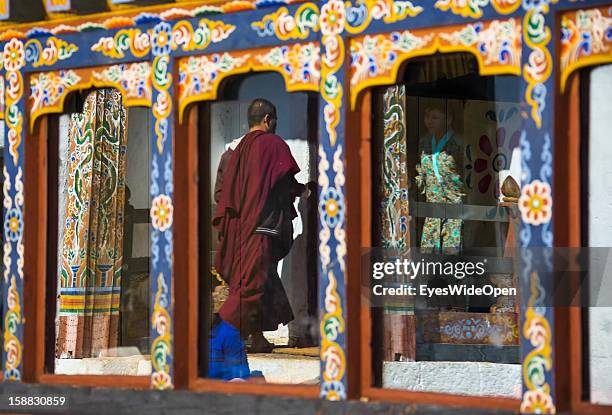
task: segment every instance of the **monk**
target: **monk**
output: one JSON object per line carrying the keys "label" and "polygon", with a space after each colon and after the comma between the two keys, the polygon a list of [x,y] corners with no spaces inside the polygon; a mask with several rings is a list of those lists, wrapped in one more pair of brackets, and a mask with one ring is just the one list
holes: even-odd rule
{"label": "monk", "polygon": [[276,330],[279,324],[286,324],[293,319],[293,312],[277,272],[278,261],[288,254],[293,241],[292,221],[297,215],[293,205],[296,198],[305,191],[305,186],[298,183],[294,176],[300,170],[286,142],[275,134],[277,122],[277,112],[273,104],[264,99],[255,99],[248,108],[249,131],[232,151],[223,169],[217,208],[213,218],[213,225],[220,233],[220,244],[215,256],[215,267],[231,288],[229,296],[219,311],[221,319],[238,329],[243,337],[252,336],[251,352],[270,352],[273,346],[263,336],[262,331]]}
{"label": "monk", "polygon": [[216,179],[214,189],[214,199],[216,204],[218,204],[223,186],[223,172],[225,171],[234,151],[244,137],[244,135],[240,137],[233,140],[226,147],[226,151],[222,155],[218,166]]}

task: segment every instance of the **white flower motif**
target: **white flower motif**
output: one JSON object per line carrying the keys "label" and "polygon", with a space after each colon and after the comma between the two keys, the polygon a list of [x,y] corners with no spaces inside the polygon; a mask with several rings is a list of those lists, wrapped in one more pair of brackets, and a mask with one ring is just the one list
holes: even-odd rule
{"label": "white flower motif", "polygon": [[19,71],[25,64],[25,56],[23,42],[17,39],[13,38],[5,45],[4,49],[3,58],[4,64],[6,71]]}
{"label": "white flower motif", "polygon": [[344,30],[345,20],[345,10],[344,3],[339,0],[330,0],[321,9],[320,25],[321,33],[325,36],[334,36],[340,34]]}
{"label": "white flower motif", "polygon": [[523,188],[518,204],[521,214],[523,222],[536,226],[547,223],[551,220],[552,202],[551,189],[549,184],[538,180],[534,180]]}

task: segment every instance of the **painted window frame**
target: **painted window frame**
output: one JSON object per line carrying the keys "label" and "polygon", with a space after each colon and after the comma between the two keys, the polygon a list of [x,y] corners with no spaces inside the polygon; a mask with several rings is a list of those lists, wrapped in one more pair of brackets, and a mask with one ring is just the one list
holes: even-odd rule
{"label": "painted window frame", "polygon": [[[526,188],[539,184],[551,202],[555,94],[558,76],[556,66],[559,12],[585,6],[570,0],[495,0],[474,8],[462,7],[452,0],[438,0],[435,7],[422,8],[409,3],[399,8],[392,2],[345,5],[339,0],[302,3],[239,11],[237,2],[229,3],[218,10],[227,13],[202,17],[169,16],[170,23],[144,14],[133,27],[119,27],[134,19],[138,10],[109,18],[70,29],[77,33],[50,33],[48,29],[30,32],[34,36],[49,36],[78,46],[72,54],[52,43],[34,45],[26,64],[24,42],[16,32],[3,34],[1,48],[6,51],[21,44],[24,57],[16,61],[5,59],[1,75],[5,79],[6,97],[13,96],[12,102],[5,102],[7,178],[5,184],[6,202],[21,213],[21,236],[8,241],[3,250],[7,268],[2,294],[11,306],[4,314],[11,322],[4,334],[3,370],[5,379],[47,381],[42,375],[41,351],[34,340],[37,330],[45,327],[37,310],[44,300],[40,266],[29,264],[46,252],[45,240],[36,234],[36,219],[44,217],[44,149],[42,139],[46,125],[44,119],[31,131],[25,104],[30,73],[81,67],[149,61],[152,65],[152,135],[157,138],[151,159],[159,165],[178,165],[155,179],[159,191],[152,194],[161,202],[174,204],[174,208],[193,206],[193,182],[182,188],[176,178],[193,171],[193,161],[179,163],[190,153],[173,138],[186,129],[191,138],[198,134],[190,127],[197,118],[190,110],[186,114],[187,125],[179,122],[176,109],[182,107],[176,95],[179,77],[175,62],[182,57],[283,45],[312,40],[320,43],[319,146],[319,201],[324,202],[336,198],[341,207],[337,218],[320,207],[319,230],[329,238],[320,241],[319,304],[323,312],[320,397],[327,399],[344,399],[370,395],[365,385],[364,346],[361,335],[359,287],[359,244],[367,241],[367,232],[360,229],[366,214],[361,206],[368,197],[360,187],[362,160],[359,155],[367,124],[355,109],[353,96],[360,96],[350,83],[351,39],[360,36],[515,18],[522,22],[523,38],[520,66],[525,107],[524,148],[523,170],[528,177]],[[187,266],[187,275],[193,275],[193,265],[173,261],[164,248],[182,245],[171,225],[158,223],[153,232],[153,246],[166,256],[150,270],[154,280],[151,303],[155,323],[152,342],[159,347],[150,384],[153,388],[189,387],[201,390],[248,391],[246,387],[203,383],[193,379],[194,347],[187,336],[194,331],[194,297],[172,310],[176,289],[193,288],[193,278],[172,278]],[[542,374],[541,383],[525,382],[522,401],[511,406],[530,413],[538,403],[548,412],[566,407],[567,399],[563,393],[568,386],[561,380],[562,364],[569,357],[564,349],[555,347],[557,335],[564,332],[565,316],[548,309],[524,308],[520,327],[544,320],[548,325],[544,345],[533,346],[535,339],[522,333],[523,365],[527,356],[538,356],[551,364],[537,369]],[[528,208],[522,209],[521,246],[552,246],[555,225],[550,214],[543,222],[531,219]],[[392,396],[383,392],[371,398],[411,402],[446,403],[506,407],[480,398],[449,397],[441,400],[438,394],[413,394],[395,391]],[[25,173],[27,188],[34,187],[39,192],[26,192],[24,206],[17,174],[19,169]],[[169,33],[181,20],[185,30],[170,45]],[[99,379],[69,378],[61,383],[99,384]],[[588,7],[610,5],[610,0],[592,0]],[[209,33],[203,44],[195,40],[194,32]],[[174,226],[185,231],[186,223],[176,215]],[[528,262],[522,280],[527,284],[532,276]],[[186,191],[188,198],[172,198],[175,190]],[[313,396],[312,387],[306,393],[297,388],[289,392]],[[260,393],[273,393],[275,387],[266,385]],[[223,27],[236,26],[224,39]],[[347,356],[361,364],[347,365]],[[288,392],[291,387],[279,387],[278,393]],[[188,248],[192,249],[193,237],[189,232]],[[551,281],[540,281],[545,291]],[[138,386],[127,379],[125,386]],[[394,75],[385,82],[395,83]],[[25,354],[24,347],[35,352]],[[29,322],[24,325],[24,312]]]}
{"label": "painted window frame", "polygon": [[[581,154],[586,145],[585,126],[588,130],[588,102],[583,102],[586,97],[583,88],[589,84],[587,77],[591,70],[600,65],[612,64],[612,53],[608,50],[595,50],[587,47],[583,50],[578,50],[575,40],[580,31],[592,31],[592,26],[577,28],[576,21],[580,13],[582,18],[588,13],[594,13],[588,17],[600,21],[606,19],[612,23],[612,3],[593,2],[586,7],[562,11],[557,14],[557,28],[564,31],[564,36],[557,39],[557,48],[559,55],[559,68],[558,100],[555,104],[557,112],[568,114],[568,116],[557,120],[558,133],[555,138],[557,145],[563,145],[567,151],[555,153],[555,163],[559,166],[554,173],[555,192],[558,196],[554,211],[557,219],[555,226],[555,246],[581,247],[583,243],[583,230],[584,202],[582,193],[584,168],[581,164]],[[556,309],[555,317],[559,322],[555,338],[561,353],[561,358],[567,357],[560,362],[556,376],[561,387],[566,395],[565,407],[572,411],[595,415],[609,413],[612,409],[612,405],[594,404],[584,398],[584,355],[585,351],[581,341],[583,334],[583,324],[582,309],[578,307],[569,307]],[[595,34],[589,40],[589,44],[600,40],[607,44],[612,43],[604,38],[598,39]]]}

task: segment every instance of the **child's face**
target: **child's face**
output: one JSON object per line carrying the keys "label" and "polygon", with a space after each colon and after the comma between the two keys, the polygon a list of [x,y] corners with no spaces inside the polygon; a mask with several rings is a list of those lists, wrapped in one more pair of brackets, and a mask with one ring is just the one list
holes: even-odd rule
{"label": "child's face", "polygon": [[447,125],[446,118],[444,113],[437,109],[427,109],[425,112],[424,122],[429,134],[439,135],[443,134],[446,130]]}

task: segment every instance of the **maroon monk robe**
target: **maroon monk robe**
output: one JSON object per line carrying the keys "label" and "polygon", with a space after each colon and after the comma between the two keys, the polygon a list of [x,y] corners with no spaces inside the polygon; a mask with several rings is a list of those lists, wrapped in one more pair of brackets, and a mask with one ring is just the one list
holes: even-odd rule
{"label": "maroon monk robe", "polygon": [[[220,246],[215,256],[215,266],[230,286],[230,295],[219,312],[222,319],[240,330],[245,335],[261,331],[277,329],[279,323],[286,324],[294,318],[285,292],[276,270],[277,264],[280,259],[277,239],[272,236],[255,233],[255,229],[260,225],[262,214],[275,199],[296,200],[291,187],[283,184],[288,182],[297,184],[293,176],[300,170],[290,151],[289,147],[279,136],[261,131],[255,131],[247,134],[233,152],[223,174],[223,183],[217,208],[213,218],[213,225],[221,234]],[[291,205],[292,215],[287,219],[292,219],[297,215]]]}

